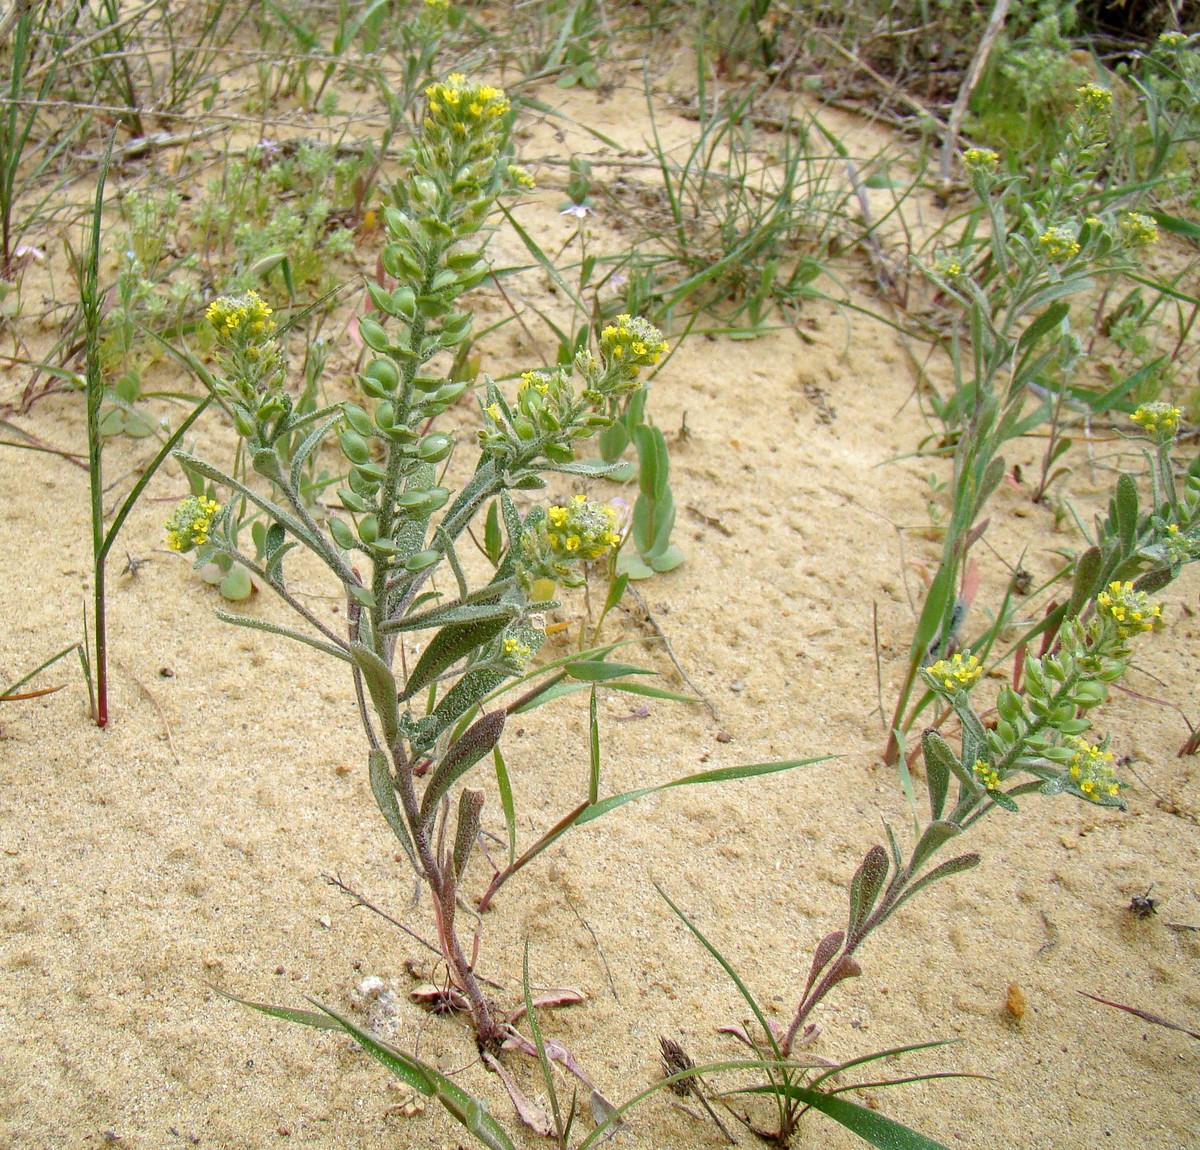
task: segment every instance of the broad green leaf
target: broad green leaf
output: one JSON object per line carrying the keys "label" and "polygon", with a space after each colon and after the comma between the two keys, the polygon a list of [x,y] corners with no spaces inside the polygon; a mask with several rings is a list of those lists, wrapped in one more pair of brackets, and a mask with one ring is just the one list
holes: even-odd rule
{"label": "broad green leaf", "polygon": [[[777,1086],[757,1088],[758,1093],[780,1093],[819,1111],[850,1130],[869,1144],[884,1150],[950,1150],[945,1145],[927,1137],[876,1111],[832,1093],[781,1083]],[[918,1076],[918,1081],[937,1076]]]}

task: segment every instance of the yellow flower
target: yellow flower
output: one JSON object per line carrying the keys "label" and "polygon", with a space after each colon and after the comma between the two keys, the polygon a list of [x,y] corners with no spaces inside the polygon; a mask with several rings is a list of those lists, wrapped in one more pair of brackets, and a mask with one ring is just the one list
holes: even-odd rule
{"label": "yellow flower", "polygon": [[620,537],[616,530],[617,518],[615,510],[608,506],[586,500],[584,495],[578,494],[565,506],[552,506],[546,511],[547,532],[552,551],[559,557],[589,562],[597,559],[620,544]]}
{"label": "yellow flower", "polygon": [[1111,91],[1094,84],[1090,83],[1076,89],[1079,99],[1078,106],[1080,110],[1086,114],[1094,116],[1104,115],[1111,112],[1113,97]]}
{"label": "yellow flower", "polygon": [[669,347],[659,330],[642,318],[623,314],[616,317],[615,323],[603,329],[600,339],[600,350],[606,360],[622,360],[624,370],[634,370],[641,366],[651,366],[657,363]]}
{"label": "yellow flower", "polygon": [[973,772],[988,790],[998,788],[1001,781],[999,772],[983,759],[978,759],[973,767]]}
{"label": "yellow flower", "polygon": [[269,318],[273,310],[252,290],[240,296],[221,297],[211,303],[206,311],[206,316],[222,343],[242,345],[261,344],[273,334],[276,324]]}

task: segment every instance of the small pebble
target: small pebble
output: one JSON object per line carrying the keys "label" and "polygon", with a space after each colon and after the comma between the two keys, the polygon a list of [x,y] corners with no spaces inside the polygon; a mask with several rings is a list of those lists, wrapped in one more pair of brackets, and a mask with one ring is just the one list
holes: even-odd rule
{"label": "small pebble", "polygon": [[1013,1020],[1019,1022],[1027,1011],[1027,1002],[1024,994],[1018,984],[1012,983],[1007,986],[1005,1005],[1006,1012]]}
{"label": "small pebble", "polygon": [[715,737],[717,742],[724,743],[730,743],[733,737],[724,731],[718,731]]}

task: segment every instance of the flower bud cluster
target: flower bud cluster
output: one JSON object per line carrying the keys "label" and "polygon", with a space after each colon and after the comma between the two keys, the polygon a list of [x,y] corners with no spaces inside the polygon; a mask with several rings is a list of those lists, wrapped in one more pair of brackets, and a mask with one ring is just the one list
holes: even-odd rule
{"label": "flower bud cluster", "polygon": [[[617,530],[617,515],[612,507],[588,500],[579,493],[565,505],[552,506],[544,513],[532,512],[522,539],[517,560],[518,574],[522,584],[531,591],[544,581],[569,586],[582,585],[581,564],[603,558],[620,544],[621,538]],[[544,597],[540,588],[534,599]]]}
{"label": "flower bud cluster", "polygon": [[[561,367],[551,372],[527,372],[522,376],[515,402],[510,403],[493,381],[488,380],[485,396],[480,399],[483,426],[478,436],[484,453],[509,470],[518,469],[543,458],[556,465],[574,460],[574,443],[610,426],[615,405],[640,387],[639,371],[658,362],[668,346],[660,331],[643,319],[623,314],[601,332],[599,357],[585,350],[576,356],[572,368]],[[580,375],[583,387],[577,394],[572,375]]]}
{"label": "flower bud cluster", "polygon": [[1157,443],[1171,443],[1178,433],[1182,417],[1181,409],[1170,404],[1162,402],[1142,403],[1131,416],[1132,421],[1140,427]]}
{"label": "flower bud cluster", "polygon": [[195,495],[186,497],[177,507],[165,524],[168,547],[172,550],[184,553],[209,542],[209,534],[222,509],[218,502],[210,498]]}
{"label": "flower bud cluster", "polygon": [[260,444],[270,444],[280,433],[292,409],[291,399],[283,389],[285,368],[282,350],[274,335],[277,326],[271,318],[272,310],[255,291],[249,291],[241,295],[220,297],[209,305],[206,316],[216,336],[219,360],[223,372],[222,389],[233,402],[234,416],[240,435]]}

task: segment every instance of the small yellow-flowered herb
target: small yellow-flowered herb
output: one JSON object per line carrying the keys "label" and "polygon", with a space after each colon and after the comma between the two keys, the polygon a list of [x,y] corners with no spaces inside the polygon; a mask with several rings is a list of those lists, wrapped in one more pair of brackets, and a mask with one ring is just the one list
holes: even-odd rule
{"label": "small yellow-flowered herb", "polygon": [[1037,238],[1042,249],[1051,260],[1056,262],[1068,260],[1078,254],[1080,250],[1080,245],[1072,229],[1060,225],[1050,227]]}
{"label": "small yellow-flowered herb", "polygon": [[623,314],[616,317],[614,323],[604,328],[600,338],[600,347],[602,355],[607,362],[620,361],[623,367],[633,370],[642,366],[653,366],[669,348],[660,331],[643,318]]}
{"label": "small yellow-flowered herb", "polygon": [[1116,626],[1118,637],[1125,638],[1154,629],[1161,619],[1161,606],[1152,603],[1146,593],[1135,591],[1132,582],[1113,581],[1105,591],[1098,593],[1096,600],[1098,612],[1104,618],[1111,620]]}
{"label": "small yellow-flowered herb", "polygon": [[553,506],[547,510],[547,531],[552,549],[558,557],[592,562],[620,544],[620,537],[616,530],[617,522],[616,512],[611,507],[587,500],[582,494],[576,496],[565,506]]}
{"label": "small yellow-flowered herb", "polygon": [[978,657],[967,652],[957,652],[948,659],[939,660],[922,671],[931,686],[940,691],[951,694],[970,689],[981,677],[983,669]]}
{"label": "small yellow-flowered herb", "polygon": [[201,496],[189,496],[182,501],[169,518],[166,524],[167,543],[172,550],[184,552],[208,542],[208,533],[220,511],[220,506],[215,500]]}
{"label": "small yellow-flowered herb", "polygon": [[1157,225],[1152,218],[1144,214],[1130,211],[1122,214],[1119,221],[1120,236],[1129,247],[1144,247],[1149,246],[1157,242],[1159,235]]}
{"label": "small yellow-flowered herb", "polygon": [[977,171],[993,172],[998,169],[1000,157],[995,150],[983,148],[970,148],[963,154],[963,161],[968,170]]}
{"label": "small yellow-flowered herb", "polygon": [[1113,753],[1100,745],[1095,745],[1080,736],[1071,736],[1066,741],[1066,745],[1075,749],[1068,763],[1068,771],[1072,780],[1083,794],[1090,798],[1118,795],[1121,785],[1115,775],[1112,764],[1115,760]]}
{"label": "small yellow-flowered herb", "polygon": [[983,759],[978,759],[973,767],[973,772],[988,790],[999,788],[1001,780],[999,772]]}
{"label": "small yellow-flowered herb", "polygon": [[1141,404],[1131,416],[1131,420],[1159,442],[1168,442],[1174,438],[1178,432],[1182,416],[1181,409],[1168,403],[1156,402]]}
{"label": "small yellow-flowered herb", "polygon": [[1079,97],[1078,108],[1085,114],[1093,116],[1105,115],[1111,112],[1113,97],[1111,91],[1094,84],[1089,83],[1076,89]]}
{"label": "small yellow-flowered herb", "polygon": [[270,339],[275,330],[274,321],[270,319],[273,310],[255,293],[252,289],[243,295],[231,297],[220,297],[209,305],[206,315],[222,346],[243,347],[261,344]]}

